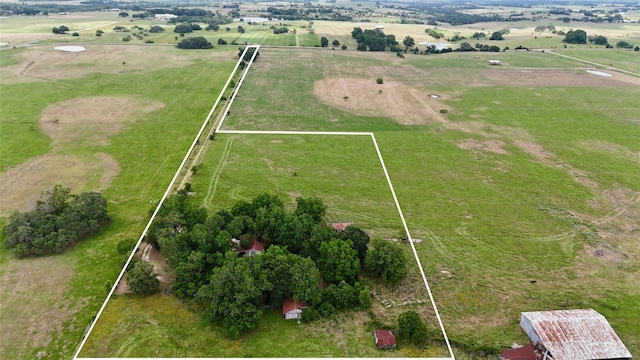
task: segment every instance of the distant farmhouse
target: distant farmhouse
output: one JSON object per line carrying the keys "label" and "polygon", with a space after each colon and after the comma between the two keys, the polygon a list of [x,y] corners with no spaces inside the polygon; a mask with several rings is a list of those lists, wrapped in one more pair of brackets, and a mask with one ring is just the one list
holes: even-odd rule
{"label": "distant farmhouse", "polygon": [[155,14],[154,17],[155,20],[168,20],[177,17],[177,15],[171,14]]}

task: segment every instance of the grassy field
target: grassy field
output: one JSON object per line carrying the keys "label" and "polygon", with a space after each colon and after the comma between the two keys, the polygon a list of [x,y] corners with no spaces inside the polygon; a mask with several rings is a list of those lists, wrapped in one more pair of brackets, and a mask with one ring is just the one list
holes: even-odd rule
{"label": "grassy field", "polygon": [[299,357],[434,357],[443,354],[438,348],[429,348],[420,350],[412,349],[400,343],[400,348],[395,351],[380,351],[376,349],[371,336],[373,329],[369,316],[364,312],[354,312],[345,314],[334,320],[321,321],[313,324],[298,324],[294,321],[285,321],[278,312],[270,310],[266,312],[260,327],[239,340],[230,340],[221,335],[218,327],[202,320],[182,304],[171,297],[159,295],[142,298],[120,296],[113,298],[93,335],[97,338],[118,340],[111,342],[88,342],[80,356],[123,357],[204,357],[219,358],[242,357],[281,357],[285,354],[295,354]]}
{"label": "grassy field", "polygon": [[[639,84],[634,77],[590,78],[585,72],[591,65],[541,52],[457,53],[399,58],[389,53],[356,52],[350,30],[374,24],[315,21],[316,35],[272,34],[265,25],[247,26],[243,35],[230,23],[230,31],[196,32],[215,44],[217,40],[312,47],[321,35],[349,46],[349,51],[314,48],[262,49],[223,128],[249,130],[374,131],[416,246],[455,353],[458,359],[479,358],[474,349],[494,351],[528,340],[517,324],[521,311],[592,307],[605,315],[634,356],[640,354],[640,291],[637,241],[640,206]],[[114,248],[119,239],[138,237],[148,216],[149,200],[158,201],[236,60],[237,46],[219,47],[212,51],[179,51],[170,45],[177,41],[172,30],[148,36],[155,44],[142,45],[144,40],[121,41],[123,34],[111,31],[116,24],[149,27],[152,22],[123,20],[107,12],[48,18],[16,17],[0,20],[0,42],[42,41],[46,46],[0,51],[0,129],[0,170],[4,176],[36,159],[45,159],[66,175],[106,154],[117,162],[116,174],[103,191],[115,220],[102,235],[71,248],[62,255],[19,260],[0,248],[0,322],[8,335],[0,339],[0,358],[70,358],[124,260]],[[193,184],[197,201],[215,210],[268,190],[288,201],[297,196],[321,196],[329,206],[328,221],[352,221],[378,236],[401,237],[401,225],[369,137],[218,135]],[[230,342],[171,297],[160,295],[147,298],[115,297],[85,347],[86,356],[259,356],[299,356],[312,348],[311,356],[379,356],[424,357],[447,355],[440,341],[421,351],[403,345],[395,352],[378,352],[371,343],[368,313],[345,314],[339,321],[297,326],[268,311],[260,329],[239,342]],[[94,141],[50,137],[41,121],[54,105],[77,99],[94,99],[95,120],[84,125],[121,128]],[[531,34],[535,23],[494,23],[441,29],[449,36],[509,27],[514,28],[498,46],[562,47],[561,37]],[[561,52],[638,73],[640,62],[636,52],[592,49],[587,44]],[[401,287],[382,293],[388,299],[428,298],[415,266]],[[143,113],[127,113],[118,121],[97,105],[113,98],[141,107],[163,104]],[[613,39],[626,38],[638,44],[637,25],[601,24],[586,31],[598,31]],[[52,170],[46,183],[33,183],[39,167],[21,169],[22,189],[37,192],[65,178]],[[387,33],[433,42],[422,26],[383,22]],[[65,55],[50,49],[50,44],[85,43],[89,51]],[[376,302],[372,311],[389,325],[402,307],[385,308]],[[101,176],[95,174],[73,184],[75,191],[94,189]],[[417,307],[438,339],[434,313],[428,304]],[[64,24],[81,36],[50,37],[50,28]],[[373,88],[377,77],[384,78],[384,91],[365,99],[359,95]],[[424,113],[424,120],[405,126],[401,117]],[[337,98],[322,100],[317,88],[322,85]],[[492,69],[486,60],[501,59],[503,66]],[[74,170],[64,171],[72,166],[52,159],[73,159]],[[95,37],[95,29],[105,30],[103,37]],[[404,106],[400,115],[389,111]],[[349,335],[338,341],[334,333]]]}
{"label": "grassy field", "polygon": [[[313,52],[316,66],[310,66],[302,53],[294,57],[301,63],[282,62],[291,51],[265,51],[248,79],[225,127],[241,129],[282,130],[374,130],[413,235],[425,241],[416,245],[435,292],[435,296],[451,340],[468,349],[479,348],[498,349],[527,339],[517,326],[520,311],[581,307],[592,307],[606,315],[633,354],[638,352],[639,340],[631,325],[639,318],[637,272],[637,250],[632,243],[637,231],[633,216],[638,213],[638,156],[638,86],[606,87],[584,87],[550,86],[543,80],[532,86],[522,86],[514,79],[511,84],[497,83],[490,72],[478,71],[489,66],[467,54],[407,57],[402,64],[392,57],[358,58],[356,53]],[[445,125],[431,122],[421,126],[399,127],[396,122],[343,112],[314,99],[313,83],[323,77],[368,78],[375,71],[418,90],[433,91],[447,98],[452,110]],[[535,68],[567,69],[563,76],[580,76],[584,64],[546,54],[521,52],[496,54],[510,68]],[[475,144],[499,140],[502,151],[492,151],[482,146],[460,148],[471,139]],[[300,101],[267,105],[267,95],[281,94]],[[595,248],[604,249],[605,259],[592,255]],[[331,65],[334,58],[339,59],[340,69]],[[620,211],[629,215],[613,216]]]}
{"label": "grassy field", "polygon": [[[3,309],[0,316],[4,334],[0,343],[0,358],[34,358],[45,355],[49,358],[71,358],[86,328],[107,295],[106,284],[113,283],[125,260],[116,254],[117,241],[127,237],[137,238],[146,222],[150,198],[157,199],[162,195],[189,145],[237,59],[235,51],[211,51],[207,52],[189,52],[182,57],[181,64],[169,71],[152,67],[146,70],[120,69],[120,73],[112,73],[109,62],[92,62],[91,74],[82,76],[57,73],[46,82],[28,77],[16,78],[13,84],[5,83],[4,72],[1,86],[2,128],[1,135],[3,176],[20,167],[25,161],[44,157],[71,156],[78,158],[90,158],[98,153],[107,154],[117,162],[117,175],[102,193],[109,200],[109,210],[114,220],[102,235],[79,244],[60,255],[26,259],[15,259],[3,247],[0,251],[0,286],[3,290],[0,299]],[[163,103],[164,108],[132,119],[120,132],[109,135],[106,143],[88,143],[80,139],[70,140],[62,145],[48,139],[40,127],[40,118],[49,106],[74,99],[134,99],[138,97]],[[61,181],[53,172],[41,183],[33,184],[32,179],[39,171],[37,167],[19,171],[22,181],[12,192],[29,190],[37,196],[40,189],[49,188]],[[161,47],[154,52],[139,53],[131,61],[126,50],[114,56],[114,61],[151,62],[158,56],[168,55]],[[2,57],[14,59],[18,67],[30,62],[25,50],[2,51]],[[56,59],[52,49],[38,54],[40,60],[31,67],[34,72],[45,66],[47,57]],[[95,116],[96,123],[114,121],[113,126],[119,125],[106,112]],[[74,192],[91,190],[92,184],[73,183]],[[68,168],[68,163],[53,163],[54,168]],[[3,62],[2,71],[12,71],[11,66]],[[75,65],[70,61],[65,69],[69,70]],[[63,173],[80,171],[77,164],[74,170]]]}

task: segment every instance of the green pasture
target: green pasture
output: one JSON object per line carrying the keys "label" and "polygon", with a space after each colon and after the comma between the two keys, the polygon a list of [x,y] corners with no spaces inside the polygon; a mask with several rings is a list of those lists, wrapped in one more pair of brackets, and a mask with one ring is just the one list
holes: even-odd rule
{"label": "green pasture", "polygon": [[[2,171],[50,150],[49,140],[39,129],[38,118],[45,107],[63,100],[87,96],[110,96],[139,97],[164,103],[165,107],[141,118],[110,138],[111,143],[105,146],[73,144],[57,151],[71,152],[82,158],[97,152],[108,153],[118,161],[121,171],[103,195],[109,200],[109,211],[114,220],[104,233],[77,245],[60,255],[22,260],[9,255],[3,247],[0,251],[0,274],[8,276],[8,272],[31,271],[56,265],[52,270],[71,274],[63,282],[52,288],[50,284],[39,289],[40,298],[28,293],[15,297],[15,291],[4,292],[0,297],[3,308],[1,321],[4,329],[10,329],[17,335],[22,334],[17,341],[1,340],[0,353],[3,358],[36,358],[38,353],[43,351],[53,358],[71,358],[80,342],[85,328],[102,304],[107,293],[106,284],[112,284],[120,271],[125,259],[117,255],[116,243],[126,237],[137,239],[146,224],[151,199],[156,202],[162,195],[210,108],[237,60],[235,51],[227,52],[228,60],[217,59],[213,67],[207,56],[216,52],[191,52],[189,56],[200,59],[189,65],[168,70],[116,74],[94,73],[81,78],[44,82],[0,85],[2,114],[1,127]],[[40,327],[51,342],[31,342],[27,324],[43,322]],[[47,328],[48,311],[67,313],[59,327]],[[154,61],[156,54],[148,53],[145,61]],[[19,282],[2,286],[23,286]],[[13,314],[26,314],[15,318]],[[60,298],[52,295],[61,292]]]}
{"label": "green pasture", "polygon": [[243,357],[395,357],[428,357],[445,356],[440,348],[432,346],[425,349],[414,349],[400,342],[397,350],[381,351],[376,348],[372,334],[374,328],[367,312],[352,312],[343,314],[332,320],[323,320],[308,324],[284,320],[279,311],[267,310],[259,327],[239,340],[231,340],[223,336],[220,328],[202,319],[183,304],[171,297],[163,295],[145,297],[117,296],[112,298],[80,355],[84,357],[149,357],[160,358],[201,357],[220,358]]}
{"label": "green pasture", "polygon": [[[290,32],[281,34],[274,34],[272,29],[270,29],[266,26],[258,25],[248,25],[243,23],[239,25],[245,29],[245,33],[241,33],[236,41],[237,43],[242,44],[246,43],[249,44],[272,45],[277,46],[296,46],[296,35],[292,31],[296,28],[289,27]],[[232,29],[232,31],[237,31],[237,22],[229,25]]]}
{"label": "green pasture", "polygon": [[636,52],[632,50],[607,49],[602,51],[578,50],[568,50],[558,49],[556,52],[567,55],[586,60],[602,64],[603,65],[633,72],[640,75],[640,52]]}
{"label": "green pasture", "polygon": [[[355,52],[317,48],[307,50],[292,48],[288,49],[261,49],[260,58],[254,65],[258,70],[250,72],[245,79],[241,93],[234,102],[233,110],[224,122],[223,129],[266,130],[365,131],[378,130],[400,130],[406,128],[386,118],[365,118],[341,111],[316,101],[312,94],[314,82],[322,79],[324,73],[334,71],[348,73],[354,76],[369,76],[374,83],[378,73],[372,74],[367,70],[368,66],[391,66],[389,54],[377,54],[363,53],[371,57],[364,57]],[[262,70],[262,63],[270,64],[268,69]],[[264,112],[268,107],[269,113]]]}
{"label": "green pasture", "polygon": [[249,200],[263,192],[276,193],[288,206],[295,206],[295,197],[320,197],[328,207],[327,222],[351,222],[380,236],[399,238],[403,232],[402,224],[386,180],[371,137],[366,135],[346,136],[250,135],[218,134],[192,183],[192,191],[197,193],[194,200],[212,211],[230,207],[240,200]]}
{"label": "green pasture", "polygon": [[[473,84],[481,76],[471,67],[488,68],[485,58],[480,65],[472,54],[453,54],[405,57],[406,64],[393,64],[391,58],[358,58],[358,52],[344,55],[308,50],[316,61],[312,62],[300,52],[264,49],[259,62],[269,62],[270,66],[256,64],[247,79],[225,127],[239,129],[282,130],[372,130],[376,137],[413,237],[421,240],[416,247],[450,338],[462,354],[471,349],[487,349],[495,352],[515,342],[524,343],[528,338],[518,327],[519,313],[523,311],[592,307],[605,314],[632,353],[640,351],[640,341],[632,326],[640,316],[637,304],[638,292],[628,281],[639,269],[630,259],[616,265],[585,255],[585,246],[613,246],[597,236],[589,219],[606,218],[615,208],[595,208],[591,205],[603,195],[575,181],[566,166],[583,171],[603,189],[625,188],[639,192],[640,184],[637,174],[640,131],[637,121],[639,91],[636,87],[604,88],[477,86],[465,88],[465,79]],[[502,140],[505,154],[460,149],[455,143],[471,138],[482,142],[486,137],[444,128],[439,125],[405,127],[388,120],[354,116],[321,104],[313,95],[311,83],[324,77],[368,77],[373,66],[382,66],[386,79],[400,80],[411,86],[457,94],[447,103],[452,109],[449,120],[461,123],[481,120],[487,124],[485,131]],[[535,52],[509,52],[495,54],[506,66],[516,68],[583,68],[580,62]],[[562,167],[545,165],[516,146],[515,139],[537,142],[555,155]],[[288,94],[289,102],[266,102],[267,94]],[[232,185],[247,176],[238,169],[238,176],[228,175]],[[554,212],[577,214],[578,218],[558,218]],[[254,159],[249,168],[264,168],[263,160]],[[631,258],[637,255],[629,242],[623,245]],[[242,194],[244,186],[235,190],[231,184],[226,193]],[[255,144],[256,158],[263,158],[263,147]],[[341,68],[330,66],[334,56],[340,60]],[[316,151],[306,151],[303,156],[315,159]],[[418,69],[424,72],[417,78],[408,76]],[[330,116],[341,119],[333,123],[322,120]],[[234,159],[234,147],[230,147],[228,158]],[[279,187],[280,180],[264,187]],[[300,54],[285,61],[289,53]],[[227,160],[214,160],[215,167]],[[261,174],[259,184],[268,184]],[[282,156],[286,160],[298,152]]]}
{"label": "green pasture", "polygon": [[299,45],[302,46],[313,47],[321,46],[320,39],[316,34],[303,33],[304,30],[300,30],[300,33],[297,34],[297,40]]}
{"label": "green pasture", "polygon": [[69,34],[91,28],[98,28],[118,24],[129,20],[118,16],[118,12],[80,12],[78,13],[70,13],[67,15],[60,15],[56,14],[32,16],[13,16],[6,18],[0,19],[0,34],[21,33],[39,33],[52,34],[52,28],[64,25],[70,29]]}

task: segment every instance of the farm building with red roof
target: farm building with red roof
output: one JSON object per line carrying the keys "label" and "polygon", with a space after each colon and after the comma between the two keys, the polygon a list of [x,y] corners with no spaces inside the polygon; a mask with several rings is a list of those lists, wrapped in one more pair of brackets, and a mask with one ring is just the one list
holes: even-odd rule
{"label": "farm building with red roof", "polygon": [[264,252],[265,248],[263,243],[257,240],[257,238],[254,238],[251,247],[250,247],[246,249],[242,249],[238,252],[241,254],[244,254],[244,256],[250,256]]}
{"label": "farm building with red roof", "polygon": [[578,309],[574,310],[564,310],[533,312],[522,312],[520,324],[535,345],[543,350],[543,358],[558,360],[622,359],[631,359],[632,356],[605,318],[605,317],[592,309]]}
{"label": "farm building with red roof", "polygon": [[284,302],[282,306],[282,313],[285,319],[289,320],[290,319],[301,319],[302,310],[308,307],[307,303],[294,301],[292,298],[287,298]]}
{"label": "farm building with red roof", "polygon": [[378,348],[385,349],[390,349],[396,347],[396,339],[394,334],[391,330],[385,329],[379,329],[374,331],[374,335],[375,343]]}

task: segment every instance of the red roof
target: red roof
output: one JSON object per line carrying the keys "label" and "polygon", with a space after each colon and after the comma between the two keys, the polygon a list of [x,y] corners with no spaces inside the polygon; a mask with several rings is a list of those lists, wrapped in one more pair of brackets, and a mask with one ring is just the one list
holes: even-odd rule
{"label": "red roof", "polygon": [[506,350],[500,353],[504,360],[538,360],[533,344],[528,344],[519,348]]}
{"label": "red roof", "polygon": [[344,230],[351,225],[353,224],[351,223],[328,223],[328,225],[336,231],[342,231]]}
{"label": "red roof", "polygon": [[254,237],[253,242],[251,247],[246,249],[241,249],[240,252],[246,252],[250,251],[255,250],[262,252],[264,252],[265,249],[264,244],[257,240],[258,239]]}
{"label": "red roof", "polygon": [[574,310],[564,310],[533,312],[522,312],[521,325],[532,340],[547,349],[555,359],[608,359],[631,358],[632,356],[607,321],[604,316],[592,309],[578,309]]}
{"label": "red roof", "polygon": [[282,313],[283,315],[293,310],[299,309],[303,309],[307,307],[309,305],[303,302],[297,302],[295,301],[291,298],[287,298],[284,302],[282,306]]}
{"label": "red roof", "polygon": [[376,345],[379,347],[392,347],[396,345],[396,340],[395,336],[391,330],[383,329],[379,329],[374,332],[374,335],[376,339]]}

